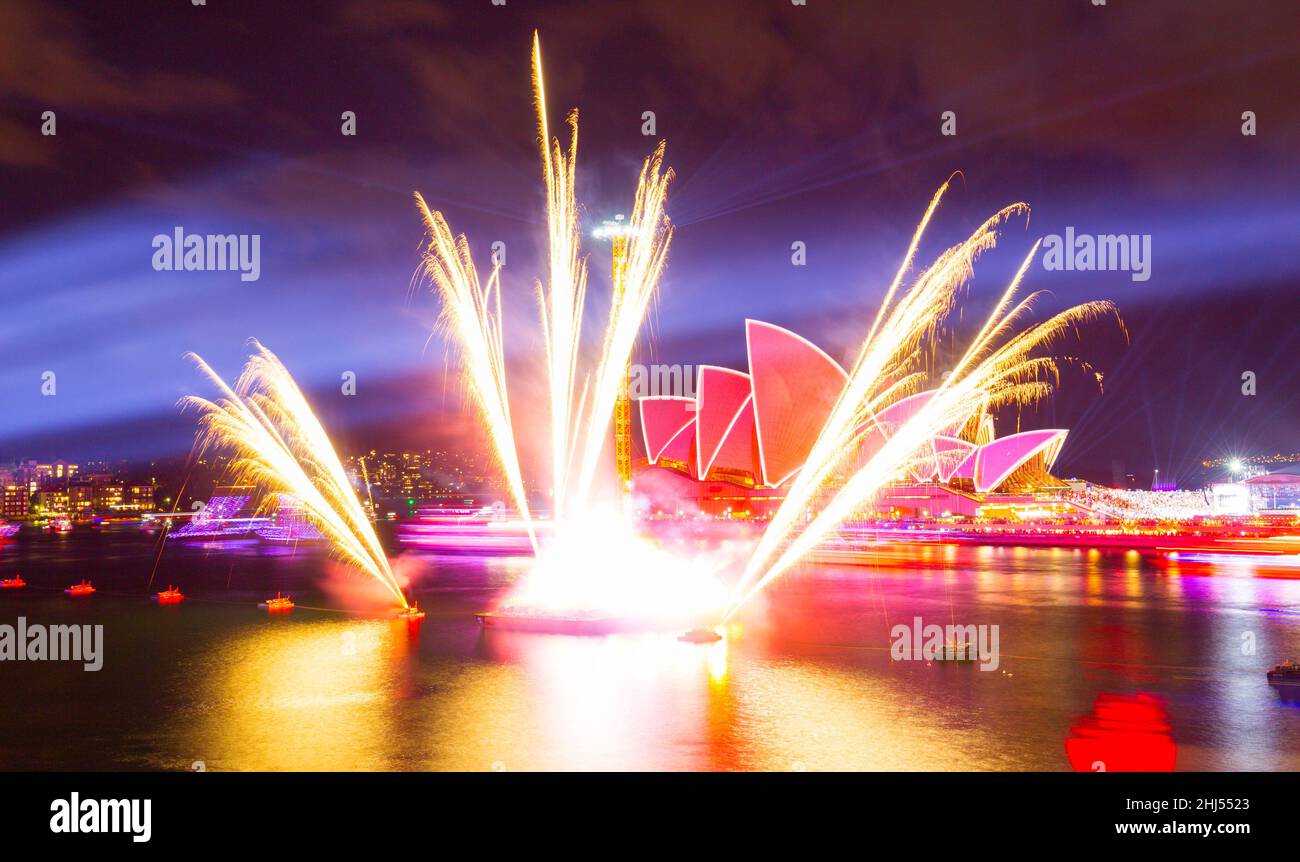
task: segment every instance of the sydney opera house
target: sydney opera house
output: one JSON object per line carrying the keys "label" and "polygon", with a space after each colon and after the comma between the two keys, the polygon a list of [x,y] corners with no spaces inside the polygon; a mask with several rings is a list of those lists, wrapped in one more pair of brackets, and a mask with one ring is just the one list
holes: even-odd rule
{"label": "sydney opera house", "polygon": [[[653,510],[672,514],[696,507],[710,513],[740,516],[769,514],[785,495],[783,489],[801,467],[848,379],[845,370],[829,355],[796,333],[768,323],[748,319],[746,326],[748,373],[715,366],[698,366],[694,397],[658,396],[638,399],[644,462],[634,484]],[[985,413],[948,434],[932,437],[928,450],[875,501],[878,511],[904,516],[970,516],[1015,510],[1055,508],[1065,484],[1048,472],[1068,432],[1050,428],[995,437],[992,418]],[[921,392],[896,402],[875,416],[873,427],[865,429],[858,458],[866,458],[923,405],[933,392]]]}

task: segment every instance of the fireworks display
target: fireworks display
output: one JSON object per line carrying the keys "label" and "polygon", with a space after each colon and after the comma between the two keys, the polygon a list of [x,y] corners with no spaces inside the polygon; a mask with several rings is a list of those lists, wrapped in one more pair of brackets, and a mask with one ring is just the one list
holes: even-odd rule
{"label": "fireworks display", "polygon": [[[1028,312],[1038,294],[1015,300],[1022,280],[1039,246],[1031,249],[993,310],[967,348],[929,398],[860,465],[845,465],[872,432],[880,433],[873,416],[901,398],[928,387],[921,360],[930,353],[936,329],[956,306],[958,294],[973,275],[974,260],[997,244],[997,228],[1009,218],[1027,213],[1027,206],[1019,203],[1006,207],[987,220],[964,242],[947,250],[896,300],[899,288],[913,262],[921,239],[948,186],[946,182],[935,194],[918,227],[856,359],[845,388],[805,462],[747,564],[724,620],[730,618],[747,600],[800,559],[862,507],[889,482],[904,476],[919,460],[935,457],[929,443],[935,436],[969,427],[978,429],[986,412],[1001,406],[1030,404],[1047,395],[1058,378],[1058,361],[1069,358],[1043,355],[1082,323],[1118,313],[1110,302],[1085,303],[1013,334],[1017,321]],[[805,517],[824,493],[829,497],[810,520]]]}
{"label": "fireworks display", "polygon": [[[54,4],[15,0],[0,7],[4,193],[0,333],[0,770],[23,776],[7,826],[164,846],[220,834],[239,846],[336,844],[340,831],[414,852],[440,846],[427,794],[367,773],[877,772],[872,831],[930,839],[944,772],[1078,772],[1080,777],[1000,781],[995,829],[984,806],[955,806],[943,829],[971,851],[1021,836],[1034,848],[1123,835],[1251,835],[1285,827],[1287,797],[1241,776],[1300,769],[1300,327],[1294,326],[1297,104],[1283,83],[1297,76],[1295,3],[1071,3],[411,2],[258,3]],[[478,805],[490,839],[506,824],[534,854],[560,823],[617,821],[498,778],[522,797]],[[228,781],[31,783],[38,772],[258,773],[268,804],[221,805]],[[835,821],[844,794],[810,776],[777,799],[791,826]],[[677,804],[707,813],[724,797],[693,781]],[[284,793],[275,772],[346,776]],[[667,804],[658,781],[641,810]]]}
{"label": "fireworks display", "polygon": [[377,580],[403,609],[409,604],[373,528],[328,436],[292,376],[273,353],[254,340],[254,350],[233,388],[196,354],[188,355],[222,393],[215,401],[195,396],[184,397],[182,404],[200,412],[199,446],[216,446],[234,451],[232,468],[236,478],[276,492],[291,495],[300,503],[304,513],[329,539],[332,547],[343,559]]}
{"label": "fireworks display", "polygon": [[[619,388],[667,256],[673,230],[662,212],[672,171],[663,165],[665,146],[662,141],[642,165],[627,233],[627,259],[623,291],[615,297],[597,357],[588,365],[582,361],[582,337],[588,270],[582,251],[576,183],[578,128],[576,109],[567,116],[570,138],[567,150],[550,134],[540,41],[534,33],[532,74],[547,205],[547,281],[537,283],[550,411],[553,513],[558,522],[571,512],[583,513],[588,507]],[[466,385],[478,406],[519,510],[529,519],[510,418],[502,345],[499,268],[481,289],[464,236],[454,240],[441,212],[433,212],[416,195],[430,235],[423,266],[442,298],[445,331],[459,350]]]}
{"label": "fireworks display", "polygon": [[516,506],[523,517],[534,549],[536,544],[515,443],[506,384],[500,297],[500,267],[495,265],[486,284],[481,284],[465,236],[454,237],[441,213],[431,211],[422,197],[416,194],[417,203],[424,218],[429,236],[424,258],[424,271],[435,286],[442,300],[442,324],[457,345],[468,391],[473,395],[488,431],[490,441]]}
{"label": "fireworks display", "polygon": [[[1016,300],[1020,284],[1038,248],[1035,244],[980,329],[927,402],[864,458],[858,456],[870,434],[886,437],[874,420],[879,411],[928,386],[922,359],[933,354],[935,332],[955,308],[979,255],[995,247],[1000,225],[1029,211],[1024,203],[1013,204],[994,214],[962,243],[947,250],[904,289],[923,235],[949,185],[945,183],[934,195],[859,350],[844,390],[777,512],[752,551],[722,620],[729,619],[746,601],[810,551],[887,484],[933,453],[929,442],[937,434],[977,433],[993,408],[1034,403],[1049,393],[1058,373],[1057,358],[1045,354],[1078,325],[1116,311],[1109,303],[1087,303],[1013,334],[1038,294]],[[639,594],[634,573],[610,562],[621,554],[602,543],[562,542],[567,529],[589,537],[610,515],[593,510],[592,488],[621,382],[667,256],[673,231],[663,211],[671,170],[663,167],[664,143],[646,159],[639,177],[629,229],[625,292],[616,294],[599,352],[589,371],[582,360],[581,334],[588,283],[576,202],[577,111],[568,114],[569,148],[550,136],[540,42],[534,33],[532,72],[547,203],[548,279],[538,287],[551,422],[552,494],[556,533],[566,550],[562,576],[543,559],[537,568],[550,574],[518,590],[505,604],[556,611],[557,601],[575,612],[616,611],[600,598],[612,590],[622,596]],[[444,329],[459,351],[466,385],[478,406],[503,471],[525,521],[529,518],[510,418],[502,345],[499,267],[481,288],[464,237],[454,238],[442,215],[418,200],[430,235],[423,266],[442,298]],[[611,580],[598,590],[581,588],[594,570]],[[683,601],[683,616],[700,613],[699,603]],[[660,593],[672,587],[661,580]]]}

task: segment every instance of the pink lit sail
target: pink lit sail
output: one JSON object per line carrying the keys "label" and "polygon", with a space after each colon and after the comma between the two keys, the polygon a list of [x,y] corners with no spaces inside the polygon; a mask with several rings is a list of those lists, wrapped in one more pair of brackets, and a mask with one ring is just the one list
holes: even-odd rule
{"label": "pink lit sail", "polygon": [[951,480],[958,469],[978,448],[975,444],[958,438],[946,436],[935,436],[932,441],[934,452],[935,472],[940,482],[947,482]]}
{"label": "pink lit sail", "polygon": [[1018,468],[1040,452],[1044,452],[1046,465],[1050,466],[1064,441],[1068,431],[1059,429],[1051,429],[1025,432],[1000,438],[980,448],[975,456],[974,481],[976,490],[983,493],[993,490]]}
{"label": "pink lit sail", "polygon": [[649,463],[654,464],[661,456],[668,445],[690,424],[695,420],[695,399],[676,396],[656,396],[639,399],[638,403],[640,410],[643,442]]}
{"label": "pink lit sail", "polygon": [[698,417],[695,430],[697,451],[696,472],[700,479],[705,479],[727,435],[742,413],[750,408],[751,384],[749,375],[730,369],[700,365],[696,390]]}
{"label": "pink lit sail", "polygon": [[760,321],[746,320],[746,331],[749,363],[753,389],[753,405],[758,436],[763,484],[774,487],[781,485],[802,467],[843,389],[847,376],[837,363],[812,343],[791,331]]}
{"label": "pink lit sail", "polygon": [[758,476],[760,469],[754,419],[751,400],[740,414],[716,453],[712,467],[746,472]]}

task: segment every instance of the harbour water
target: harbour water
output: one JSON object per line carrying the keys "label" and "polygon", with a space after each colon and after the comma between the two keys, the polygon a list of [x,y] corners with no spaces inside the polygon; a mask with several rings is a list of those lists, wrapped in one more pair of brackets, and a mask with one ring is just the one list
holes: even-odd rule
{"label": "harbour water", "polygon": [[[415,633],[402,621],[338,610],[349,587],[319,548],[270,546],[253,540],[203,544],[170,543],[159,557],[156,538],[141,533],[76,531],[66,536],[24,535],[0,548],[0,575],[22,574],[29,587],[0,591],[0,623],[103,624],[103,669],[87,673],[78,662],[0,662],[0,768],[12,770],[1071,770],[1066,743],[1107,695],[1151,694],[1168,727],[1142,739],[1166,739],[1184,770],[1300,770],[1300,708],[1266,684],[1265,670],[1300,650],[1300,580],[1265,576],[1241,564],[1183,566],[1168,558],[1080,549],[898,545],[881,547],[866,566],[808,566],[793,573],[746,610],[724,641],[710,645],[683,643],[672,632],[594,637],[482,631],[473,619],[525,571],[525,560],[471,556],[409,557],[400,562],[427,617]],[[925,624],[998,625],[999,667],[891,659],[891,629],[920,617]],[[300,604],[291,614],[271,615],[256,605],[280,589]],[[147,597],[173,582],[188,596],[179,606],[159,606]],[[99,591],[74,600],[61,590],[87,576]]]}

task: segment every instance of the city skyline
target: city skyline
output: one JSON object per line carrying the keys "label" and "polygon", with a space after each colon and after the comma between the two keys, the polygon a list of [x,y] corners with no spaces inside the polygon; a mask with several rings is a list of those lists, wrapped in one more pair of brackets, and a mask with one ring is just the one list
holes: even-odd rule
{"label": "city skyline", "polygon": [[[1202,460],[1294,448],[1297,332],[1280,309],[1300,272],[1290,249],[1300,211],[1287,193],[1287,159],[1300,135],[1296,108],[1272,84],[1295,66],[1293,18],[1273,14],[1237,19],[1208,8],[1171,16],[1161,5],[1104,16],[1013,7],[1012,19],[1051,35],[1064,51],[1033,50],[995,71],[980,60],[1007,40],[1000,15],[958,8],[934,34],[936,57],[893,57],[890,42],[915,35],[925,16],[911,13],[870,22],[880,82],[868,92],[850,86],[866,60],[834,31],[867,13],[800,9],[786,33],[770,9],[743,23],[686,7],[672,24],[651,4],[630,4],[628,17],[584,20],[574,4],[558,4],[553,67],[557,104],[581,109],[590,159],[579,172],[586,230],[629,205],[623,176],[649,140],[665,137],[678,177],[666,211],[678,229],[651,336],[642,339],[637,360],[745,366],[731,333],[745,316],[803,331],[841,360],[882,292],[903,243],[895,213],[917,214],[926,195],[955,169],[964,171],[935,221],[933,247],[955,241],[985,208],[1026,199],[1033,215],[985,262],[971,287],[972,304],[992,303],[997,285],[1034,239],[1073,231],[1150,236],[1150,278],[1135,282],[1130,272],[1031,271],[1027,287],[1048,290],[1044,315],[1088,295],[1117,302],[1132,342],[1098,346],[1107,385],[1100,394],[1069,379],[1036,422],[1077,429],[1058,460],[1063,471],[1103,481],[1117,471],[1194,481]],[[428,294],[410,292],[420,230],[409,195],[418,187],[458,219],[481,257],[497,239],[508,248],[503,290],[524,300],[542,269],[531,236],[541,218],[527,138],[527,15],[480,28],[482,13],[392,3],[370,13],[352,43],[376,70],[329,94],[287,77],[284,92],[260,92],[250,83],[277,70],[272,51],[250,51],[250,66],[219,79],[193,60],[170,58],[175,98],[119,37],[123,21],[72,21],[35,8],[15,9],[3,36],[10,54],[33,61],[57,51],[61,60],[44,79],[22,78],[6,98],[6,141],[0,159],[14,202],[0,226],[0,300],[11,313],[0,327],[0,458],[169,457],[187,451],[192,424],[174,405],[196,382],[181,353],[192,348],[231,369],[247,336],[272,342],[300,377],[329,427],[344,440],[406,447],[428,438],[469,449],[480,445],[470,412],[441,366],[445,344],[427,340],[437,310]],[[174,231],[260,235],[263,263],[255,283],[233,272],[156,272],[151,239]],[[337,2],[317,21],[261,9],[253,40],[273,39],[292,23],[296,39],[330,46],[338,29],[361,21],[361,5]],[[186,10],[159,9],[159,26],[179,29],[196,49],[211,50],[239,24],[232,9],[208,8],[203,29],[186,28]],[[512,386],[526,392],[536,371],[521,355],[540,338],[528,301],[510,315]],[[570,44],[605,45],[616,34],[627,73],[614,83],[592,73],[610,47],[571,59]],[[736,68],[705,59],[754,38],[766,47]],[[809,38],[825,46],[787,80],[780,69]],[[703,35],[712,47],[662,52],[682,27]],[[82,92],[68,83],[91,69],[107,71],[102,88]],[[483,114],[453,98],[460,91],[497,102]],[[58,115],[58,135],[41,137],[39,117],[47,107]],[[1243,110],[1258,115],[1260,135],[1241,135]],[[1242,372],[1258,375],[1257,395],[1241,396]],[[340,134],[342,111],[356,113],[357,135]],[[944,111],[955,112],[956,136],[939,134]],[[339,393],[344,373],[356,374],[356,396]],[[1142,38],[1175,28],[1191,41]],[[607,261],[595,254],[592,277],[607,278]],[[57,395],[42,395],[47,371],[56,374]],[[643,135],[644,111],[654,112],[655,135]],[[792,265],[792,243],[806,248],[804,265]],[[821,109],[794,98],[816,90]],[[69,258],[74,243],[95,254]]]}

